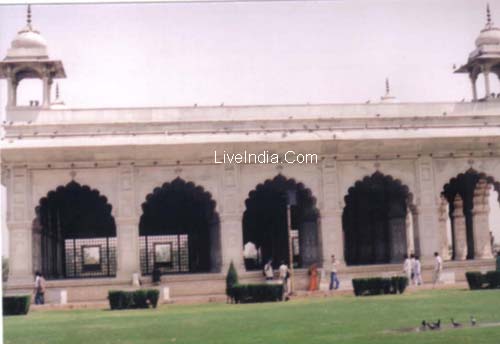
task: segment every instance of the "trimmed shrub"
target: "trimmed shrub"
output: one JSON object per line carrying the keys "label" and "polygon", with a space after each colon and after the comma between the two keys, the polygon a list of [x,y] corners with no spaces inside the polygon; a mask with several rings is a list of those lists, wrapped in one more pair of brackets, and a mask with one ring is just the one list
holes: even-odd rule
{"label": "trimmed shrub", "polygon": [[30,308],[31,300],[31,295],[25,295],[21,296],[3,296],[3,316],[16,315],[24,315],[28,313]]}
{"label": "trimmed shrub", "polygon": [[283,296],[283,284],[234,284],[230,291],[230,295],[235,303],[245,303],[266,302],[270,302],[281,301]]}
{"label": "trimmed shrub", "polygon": [[149,302],[150,305],[154,308],[158,307],[157,306],[160,294],[159,290],[154,289],[150,289],[146,291],[147,293],[147,298]]}
{"label": "trimmed shrub", "polygon": [[238,284],[238,277],[237,272],[232,261],[231,261],[226,277],[226,295],[232,300],[234,300],[234,297],[232,293],[233,291],[232,289],[234,285]]}
{"label": "trimmed shrub", "polygon": [[154,289],[143,289],[145,290],[129,291],[108,291],[108,298],[110,305],[111,310],[133,309],[136,308],[149,308],[150,304],[154,308],[156,308],[158,302],[159,296],[159,291]]}
{"label": "trimmed shrub", "polygon": [[494,289],[496,288],[500,288],[500,271],[488,271],[485,276],[486,281],[488,284],[488,288]]}
{"label": "trimmed shrub", "polygon": [[134,302],[133,292],[121,291],[109,291],[108,294],[109,304],[110,302],[110,308],[113,310],[128,309],[133,308]]}
{"label": "trimmed shrub", "polygon": [[469,287],[471,290],[475,290],[482,289],[485,281],[485,279],[482,273],[480,272],[475,271],[473,272],[466,272],[466,277]]}
{"label": "trimmed shrub", "polygon": [[407,277],[405,276],[394,276],[396,277],[392,277],[391,280],[393,291],[394,293],[398,292],[397,293],[403,294],[409,282]]}
{"label": "trimmed shrub", "polygon": [[133,291],[133,296],[134,304],[135,308],[149,308],[147,296],[147,291],[143,290],[138,290],[134,292]]}
{"label": "trimmed shrub", "polygon": [[396,276],[398,277],[386,278],[377,277],[373,278],[363,278],[353,279],[352,282],[354,293],[357,296],[379,295],[386,294],[395,294],[399,292],[401,295],[404,291],[408,283],[408,279],[405,277]]}

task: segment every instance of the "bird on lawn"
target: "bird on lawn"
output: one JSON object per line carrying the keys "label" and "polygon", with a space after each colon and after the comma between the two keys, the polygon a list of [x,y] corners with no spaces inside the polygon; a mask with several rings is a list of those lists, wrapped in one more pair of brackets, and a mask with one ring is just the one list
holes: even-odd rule
{"label": "bird on lawn", "polygon": [[427,322],[424,320],[422,320],[420,328],[420,330],[425,331],[427,327]]}
{"label": "bird on lawn", "polygon": [[451,322],[454,328],[460,327],[463,325],[459,323],[453,320],[455,319],[451,318]]}
{"label": "bird on lawn", "polygon": [[472,326],[476,326],[477,322],[476,318],[475,317],[471,315],[470,318],[470,322]]}
{"label": "bird on lawn", "polygon": [[440,329],[441,321],[439,318],[438,321],[433,323],[432,322],[428,322],[427,324],[428,328],[432,330],[436,330]]}

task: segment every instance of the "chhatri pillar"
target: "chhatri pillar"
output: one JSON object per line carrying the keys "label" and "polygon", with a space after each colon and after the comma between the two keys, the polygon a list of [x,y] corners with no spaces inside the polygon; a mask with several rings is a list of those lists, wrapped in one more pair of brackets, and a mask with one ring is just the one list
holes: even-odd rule
{"label": "chhatri pillar", "polygon": [[478,182],[474,191],[473,206],[472,212],[473,216],[474,255],[474,259],[489,259],[493,258],[491,246],[489,223],[489,198],[491,185],[482,177]]}
{"label": "chhatri pillar", "polygon": [[453,220],[454,236],[454,244],[455,260],[466,260],[467,256],[467,247],[466,224],[465,217],[463,211],[463,201],[460,195],[456,194],[454,201],[454,210],[452,216]]}

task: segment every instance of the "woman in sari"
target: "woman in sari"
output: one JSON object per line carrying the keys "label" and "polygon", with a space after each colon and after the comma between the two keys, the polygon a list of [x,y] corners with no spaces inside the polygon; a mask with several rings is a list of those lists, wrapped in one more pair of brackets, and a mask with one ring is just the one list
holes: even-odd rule
{"label": "woman in sari", "polygon": [[313,263],[309,269],[309,274],[310,278],[309,285],[309,291],[314,291],[318,290],[318,272],[317,265]]}

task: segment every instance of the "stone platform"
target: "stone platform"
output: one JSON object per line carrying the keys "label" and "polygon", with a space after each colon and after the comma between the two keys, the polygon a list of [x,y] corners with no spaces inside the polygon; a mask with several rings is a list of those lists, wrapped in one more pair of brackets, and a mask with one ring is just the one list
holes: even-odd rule
{"label": "stone platform", "polygon": [[[169,297],[165,299],[162,298],[162,302],[179,302],[186,303],[209,302],[220,302],[225,300],[225,273],[207,273],[200,274],[166,275],[162,277],[161,287],[152,285],[150,277],[141,277],[141,288],[159,288],[167,286],[169,290]],[[134,290],[139,287],[132,286],[132,277],[128,279],[110,278],[88,279],[72,279],[47,281],[46,304],[60,304],[64,301],[77,307],[79,303],[86,304],[105,304],[109,290]],[[366,277],[389,277],[402,274],[402,264],[388,264],[384,265],[375,265],[343,267],[339,269],[340,291],[352,291],[351,279]],[[457,283],[463,286],[466,271],[479,271],[484,272],[495,269],[495,260],[475,260],[473,261],[461,261],[445,262],[444,267],[442,284],[452,285]],[[307,290],[309,278],[307,269],[297,269],[295,273],[295,289],[299,295],[304,295]],[[31,284],[19,284],[7,283],[5,290],[5,295],[30,294],[34,291]],[[259,283],[264,282],[264,277],[260,271],[239,273],[239,279],[241,283]],[[432,264],[423,265],[423,277],[424,283],[432,283]],[[325,273],[320,284],[320,289],[325,292],[328,287],[329,274]]]}

